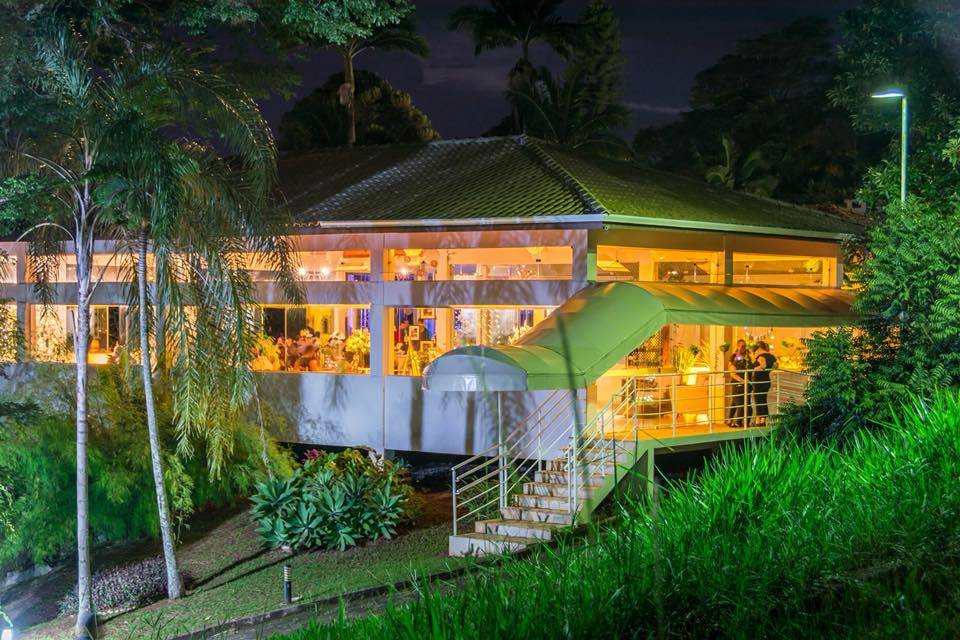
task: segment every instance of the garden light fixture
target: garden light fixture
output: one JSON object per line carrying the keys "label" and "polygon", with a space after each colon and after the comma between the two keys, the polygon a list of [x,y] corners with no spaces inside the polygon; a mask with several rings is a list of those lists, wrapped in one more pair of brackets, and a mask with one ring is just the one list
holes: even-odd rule
{"label": "garden light fixture", "polygon": [[902,90],[896,89],[890,89],[872,94],[870,98],[879,99],[886,99],[899,98],[901,101],[901,203],[905,203],[906,199],[907,169],[908,137],[908,101],[906,93]]}
{"label": "garden light fixture", "polygon": [[0,631],[0,640],[14,640],[14,633],[12,628],[7,628]]}

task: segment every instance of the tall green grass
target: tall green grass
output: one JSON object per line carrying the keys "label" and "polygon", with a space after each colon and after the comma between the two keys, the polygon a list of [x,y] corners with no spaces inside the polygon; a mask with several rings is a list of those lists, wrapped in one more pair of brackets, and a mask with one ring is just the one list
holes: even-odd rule
{"label": "tall green grass", "polygon": [[693,481],[677,484],[657,503],[623,504],[617,524],[600,530],[591,541],[543,551],[534,561],[515,560],[478,575],[454,589],[427,586],[420,601],[389,609],[381,616],[326,626],[315,625],[289,637],[298,640],[326,638],[453,638],[490,640],[495,638],[798,637],[960,637],[960,396],[946,393],[929,402],[917,401],[900,410],[885,429],[857,434],[840,448],[793,440],[760,442],[739,451],[727,450]]}

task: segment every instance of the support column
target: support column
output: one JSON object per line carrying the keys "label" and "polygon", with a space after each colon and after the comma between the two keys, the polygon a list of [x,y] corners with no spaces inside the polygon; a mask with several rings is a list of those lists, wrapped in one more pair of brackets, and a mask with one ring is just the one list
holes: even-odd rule
{"label": "support column", "polygon": [[583,230],[575,235],[575,239],[572,243],[572,280],[582,282],[595,282],[597,278],[597,261],[596,246],[594,240],[589,235],[587,231]]}
{"label": "support column", "polygon": [[387,401],[386,380],[391,364],[388,351],[391,334],[389,327],[389,314],[384,304],[384,277],[385,271],[383,241],[383,235],[377,235],[372,240],[370,246],[370,271],[373,297],[370,303],[370,375],[379,391],[370,408],[372,415],[379,417],[381,435],[378,454],[385,457],[387,436],[386,431],[386,407]]}
{"label": "support column", "polygon": [[733,273],[734,251],[728,244],[726,237],[725,236],[723,246],[723,267],[722,282],[726,285],[733,285]]}

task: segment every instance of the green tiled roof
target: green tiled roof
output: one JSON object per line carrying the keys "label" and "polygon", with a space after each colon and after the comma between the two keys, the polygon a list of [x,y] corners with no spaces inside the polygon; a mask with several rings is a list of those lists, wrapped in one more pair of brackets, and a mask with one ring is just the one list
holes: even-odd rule
{"label": "green tiled roof", "polygon": [[829,236],[858,233],[858,226],[833,215],[713,187],[699,181],[577,152],[527,137],[520,136],[330,150],[281,160],[281,181],[289,206],[300,225],[384,223],[463,222],[553,217],[618,223]]}

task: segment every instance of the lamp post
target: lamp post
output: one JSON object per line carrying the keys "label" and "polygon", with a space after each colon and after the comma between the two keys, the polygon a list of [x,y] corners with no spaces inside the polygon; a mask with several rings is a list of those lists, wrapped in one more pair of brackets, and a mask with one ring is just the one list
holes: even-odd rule
{"label": "lamp post", "polygon": [[892,89],[872,94],[870,98],[881,99],[900,98],[901,102],[901,203],[905,203],[906,199],[908,138],[908,101],[906,93],[902,90],[896,89]]}

